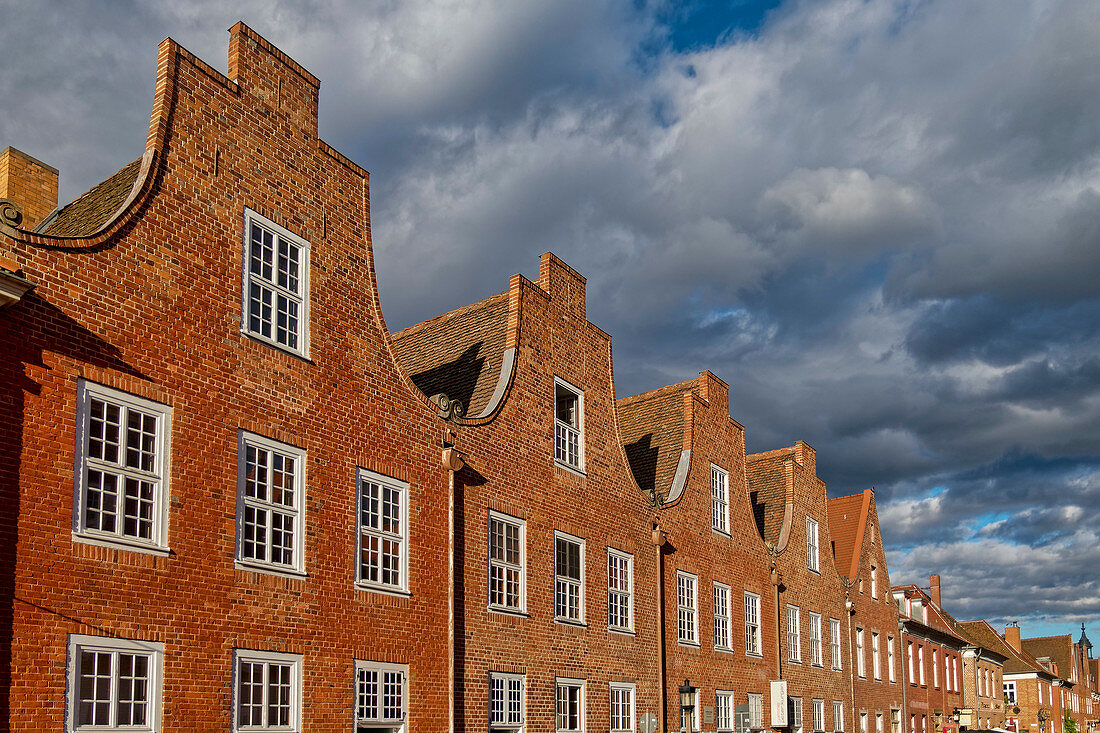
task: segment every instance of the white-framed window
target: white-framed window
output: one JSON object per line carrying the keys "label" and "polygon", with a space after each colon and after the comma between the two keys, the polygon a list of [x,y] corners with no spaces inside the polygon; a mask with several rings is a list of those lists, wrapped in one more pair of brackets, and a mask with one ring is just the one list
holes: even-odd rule
{"label": "white-framed window", "polygon": [[309,354],[309,242],[251,210],[245,208],[244,257],[242,307],[242,331],[269,344],[307,358]]}
{"label": "white-framed window", "polygon": [[1005,703],[1015,705],[1017,700],[1017,690],[1015,681],[1005,681],[1003,684]]}
{"label": "white-framed window", "polygon": [[869,733],[868,728],[868,713],[862,710],[859,714],[859,733]]}
{"label": "white-framed window", "polygon": [[236,649],[234,653],[234,700],[233,731],[298,731],[300,726],[302,663],[300,655]]}
{"label": "white-framed window", "polygon": [[798,607],[793,605],[788,604],[786,607],[786,631],[788,651],[788,660],[794,662],[801,662],[800,625],[800,612]]}
{"label": "white-framed window", "polygon": [[723,533],[729,533],[729,505],[728,472],[712,463],[711,468],[712,508],[712,528]]}
{"label": "white-framed window", "polygon": [[871,596],[874,600],[878,598],[877,568],[872,564],[870,567],[870,578]]}
{"label": "white-framed window", "polygon": [[407,591],[408,484],[364,469],[358,469],[358,482],[357,583],[362,586],[401,592]]}
{"label": "white-framed window", "polygon": [[72,634],[68,638],[67,703],[66,733],[82,733],[86,731],[126,731],[154,733],[161,730],[161,709],[163,644],[143,641]]}
{"label": "white-framed window", "polygon": [[522,731],[525,723],[525,682],[524,675],[498,672],[489,672],[489,730],[494,731]]}
{"label": "white-framed window", "polygon": [[917,656],[919,679],[920,683],[922,686],[926,685],[924,654],[924,645],[918,645]]}
{"label": "white-framed window", "polygon": [[716,693],[716,730],[721,733],[732,733],[735,729],[735,700],[733,692],[718,690]]}
{"label": "white-framed window", "polygon": [[490,510],[488,520],[488,602],[491,609],[523,613],[525,609],[526,529],[523,520],[498,512]]}
{"label": "white-framed window", "polygon": [[803,726],[803,701],[801,697],[788,697],[788,728],[791,733],[801,733]]}
{"label": "white-framed window", "polygon": [[238,457],[237,550],[237,562],[248,567],[295,573],[304,573],[304,474],[306,454],[304,450],[245,431],[240,431]]}
{"label": "white-framed window", "polygon": [[730,586],[715,581],[713,588],[714,645],[716,649],[731,650],[730,615]]}
{"label": "white-framed window", "polygon": [[580,679],[556,678],[556,725],[555,730],[559,733],[577,733],[585,730],[585,681]]}
{"label": "white-framed window", "polygon": [[890,682],[896,682],[895,661],[895,655],[894,636],[888,636],[887,640],[888,662],[888,673]]}
{"label": "white-framed window", "polygon": [[864,630],[857,627],[855,638],[855,658],[857,674],[860,678],[865,677],[864,642]]}
{"label": "white-framed window", "polygon": [[842,733],[844,730],[844,709],[842,701],[834,700],[832,704],[833,710],[833,729],[835,733]]}
{"label": "white-framed window", "polygon": [[839,620],[835,619],[830,619],[830,653],[832,669],[839,670],[842,668],[841,645],[841,628]]}
{"label": "white-framed window", "polygon": [[806,523],[807,559],[809,569],[816,572],[819,572],[819,531],[818,522],[814,519],[807,516]]}
{"label": "white-framed window", "polygon": [[700,693],[697,689],[693,694],[692,699],[692,705],[690,713],[684,708],[680,708],[680,716],[681,730],[685,730],[690,727],[691,731],[696,732],[701,731],[700,722],[701,717],[700,708]]}
{"label": "white-framed window", "polygon": [[819,732],[825,731],[825,701],[822,699],[812,699],[812,718],[813,730]]}
{"label": "white-framed window", "polygon": [[555,461],[578,470],[583,470],[583,457],[584,451],[583,428],[584,421],[583,410],[583,392],[562,379],[555,377],[554,383],[555,389],[554,401],[555,417]]}
{"label": "white-framed window", "polygon": [[167,406],[81,379],[78,385],[78,402],[73,523],[73,535],[80,540],[161,552],[167,552],[169,454],[171,427],[171,408]]}
{"label": "white-framed window", "polygon": [[610,682],[609,688],[610,733],[633,733],[635,729],[635,683],[615,682]]}
{"label": "white-framed window", "polygon": [[[809,613],[811,664],[818,666],[823,666],[822,647],[822,638],[821,615],[813,612]],[[819,727],[814,730],[824,730]]]}
{"label": "white-framed window", "polygon": [[907,641],[908,676],[909,682],[912,686],[917,684],[917,680],[915,668],[915,658],[914,645],[912,641]]}
{"label": "white-framed window", "polygon": [[408,669],[407,665],[356,660],[355,665],[355,684],[356,696],[355,711],[357,732],[369,729],[384,728],[394,733],[400,733],[404,731],[407,719],[408,693],[407,685]]}
{"label": "white-framed window", "polygon": [[751,729],[763,729],[763,722],[764,718],[763,711],[763,695],[760,693],[748,693],[747,696],[749,712],[749,724]]}
{"label": "white-framed window", "polygon": [[[933,688],[939,688],[939,661],[938,650],[934,649],[933,648],[931,657],[932,667]],[[979,674],[979,681],[982,685],[983,689],[979,691],[979,694],[984,694],[984,683]]]}
{"label": "white-framed window", "polygon": [[890,724],[891,733],[901,733],[900,727],[901,719],[901,713],[900,709],[892,708],[890,712],[891,723]]}
{"label": "white-framed window", "polygon": [[584,622],[584,577],[585,543],[583,539],[560,532],[555,532],[555,620],[579,623]]}
{"label": "white-framed window", "polygon": [[874,679],[881,680],[880,637],[877,632],[872,632],[871,637],[872,644],[871,648],[872,658],[872,671]]}
{"label": "white-framed window", "polygon": [[699,643],[698,630],[697,576],[683,571],[677,571],[677,629],[679,642],[696,645]]}
{"label": "white-framed window", "polygon": [[744,596],[745,642],[746,655],[761,655],[760,605],[760,596],[747,591]]}
{"label": "white-framed window", "polygon": [[633,555],[608,547],[608,625],[610,630],[629,632],[633,630]]}

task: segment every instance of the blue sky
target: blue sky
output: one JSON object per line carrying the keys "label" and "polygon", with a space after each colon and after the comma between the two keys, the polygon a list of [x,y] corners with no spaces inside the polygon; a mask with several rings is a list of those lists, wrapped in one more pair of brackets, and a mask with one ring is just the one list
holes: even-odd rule
{"label": "blue sky", "polygon": [[819,472],[835,496],[875,486],[893,582],[926,584],[929,572],[943,575],[945,604],[957,617],[1022,622],[1025,635],[1077,632],[1100,617],[1100,201],[1100,6],[1087,0],[844,0],[672,3],[629,1],[406,0],[365,5],[348,0],[155,3],[8,2],[0,32],[1,145],[13,145],[61,168],[62,198],[71,198],[140,155],[148,124],[157,42],[168,35],[224,71],[228,27],[241,18],[321,78],[321,134],[372,173],[373,234],[384,309],[394,330],[502,290],[513,272],[535,273],[538,254],[551,249],[588,277],[589,315],[614,337],[618,390],[623,396],[713,370],[730,383],[733,416],[746,426],[749,450],[767,450],[803,439],[817,448]]}

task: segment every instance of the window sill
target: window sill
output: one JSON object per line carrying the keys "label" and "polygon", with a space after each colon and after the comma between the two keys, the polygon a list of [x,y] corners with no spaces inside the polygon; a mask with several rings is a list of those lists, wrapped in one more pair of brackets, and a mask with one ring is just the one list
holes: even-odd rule
{"label": "window sill", "polygon": [[526,618],[530,618],[529,614],[523,610],[501,607],[491,606],[487,606],[487,611],[493,613],[508,616]]}
{"label": "window sill", "polygon": [[559,468],[581,477],[587,478],[587,473],[581,468],[567,463],[555,458],[554,461],[555,466]]}
{"label": "window sill", "polygon": [[813,663],[812,661],[811,666],[816,669],[824,669],[824,668],[823,664],[819,663]]}
{"label": "window sill", "polygon": [[726,654],[733,654],[734,652],[733,648],[729,647],[719,647],[717,646],[713,648],[715,652]]}
{"label": "window sill", "polygon": [[821,572],[819,568],[813,568],[807,567],[808,571],[820,577],[821,573]]}
{"label": "window sill", "polygon": [[[242,328],[240,333],[249,340],[262,345],[266,346],[310,364],[314,364],[307,351],[293,349],[263,336],[249,331]],[[309,338],[307,333],[306,338]]]}
{"label": "window sill", "polygon": [[554,623],[560,625],[581,628],[588,628],[588,623],[578,620],[566,619],[568,618],[554,617]]}
{"label": "window sill", "polygon": [[234,560],[234,567],[239,570],[245,571],[256,572],[284,577],[299,579],[303,579],[308,577],[307,572],[300,570],[239,560]]}
{"label": "window sill", "polygon": [[678,639],[678,645],[681,646],[691,648],[701,648],[701,644],[698,642],[689,641],[689,640]]}
{"label": "window sill", "polygon": [[728,539],[732,536],[729,531],[720,529],[712,525],[711,529],[713,533],[721,536]]}
{"label": "window sill", "polygon": [[634,630],[622,628],[610,627],[608,629],[609,633],[627,636],[635,637],[636,633]]}
{"label": "window sill", "polygon": [[803,662],[799,659],[789,659],[787,660],[788,664],[796,664],[801,666]]}
{"label": "window sill", "polygon": [[758,652],[746,651],[746,657],[756,659],[763,659],[763,654]]}
{"label": "window sill", "polygon": [[127,539],[86,534],[73,531],[71,537],[72,541],[76,543],[135,552],[162,557],[168,557],[172,554],[170,549],[166,547],[128,540]]}
{"label": "window sill", "polygon": [[355,582],[354,587],[359,591],[368,592],[391,596],[402,597],[411,597],[411,592],[407,590],[399,588],[383,586],[378,586],[360,582]]}

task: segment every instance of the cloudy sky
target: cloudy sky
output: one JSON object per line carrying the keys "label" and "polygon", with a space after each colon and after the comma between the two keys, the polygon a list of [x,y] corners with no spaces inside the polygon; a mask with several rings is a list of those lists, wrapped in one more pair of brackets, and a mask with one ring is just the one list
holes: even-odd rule
{"label": "cloudy sky", "polygon": [[636,0],[438,0],[61,3],[1,0],[0,139],[61,168],[62,200],[70,199],[141,154],[150,112],[157,43],[167,35],[224,71],[229,25],[241,18],[322,78],[321,136],[372,172],[373,228],[384,307],[394,330],[506,288],[510,273],[537,274],[537,254],[551,249],[588,277],[589,317],[614,336],[619,394],[631,394],[712,370],[730,382],[733,415],[746,426],[750,450],[766,450],[804,439],[818,450],[819,472],[836,496],[876,486],[893,581],[926,583],[930,571],[943,574],[945,605],[958,616],[1022,621],[1025,635],[1072,632],[1083,622],[1100,642],[1100,3],[1089,0],[736,0],[671,3]]}

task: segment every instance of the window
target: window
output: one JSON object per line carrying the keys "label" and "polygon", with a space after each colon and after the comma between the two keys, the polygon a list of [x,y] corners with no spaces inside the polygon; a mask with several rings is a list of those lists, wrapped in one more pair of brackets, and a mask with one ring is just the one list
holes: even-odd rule
{"label": "window", "polygon": [[859,729],[860,733],[868,733],[868,714],[865,712],[859,712]]}
{"label": "window", "polygon": [[876,567],[872,565],[870,568],[870,576],[871,596],[874,600],[878,598],[877,583],[877,571]]}
{"label": "window", "polygon": [[633,733],[635,726],[635,685],[631,683],[621,683],[611,682],[610,687],[610,732],[615,733]]}
{"label": "window", "polygon": [[819,568],[818,533],[818,522],[807,516],[806,523],[806,532],[808,568],[813,571],[818,572]]}
{"label": "window", "polygon": [[755,655],[761,655],[760,604],[760,596],[746,591],[744,598],[745,638],[745,644],[746,654]]}
{"label": "window", "polygon": [[356,688],[356,701],[355,708],[357,733],[376,728],[384,728],[391,731],[403,731],[407,716],[407,665],[388,664],[375,662],[355,661]]}
{"label": "window", "polygon": [[842,668],[841,651],[841,629],[839,620],[834,619],[830,619],[830,645],[831,665],[834,670],[838,670]]}
{"label": "window", "polygon": [[872,632],[871,636],[872,644],[872,670],[874,679],[881,680],[880,638],[878,633]]}
{"label": "window", "polygon": [[584,540],[564,533],[555,532],[555,620],[584,623]]}
{"label": "window", "polygon": [[888,636],[887,642],[888,662],[888,673],[890,682],[896,682],[895,663],[895,652],[894,639],[892,636]]}
{"label": "window", "polygon": [[792,605],[787,605],[786,610],[788,658],[793,662],[801,662],[800,629],[799,608]]}
{"label": "window", "polygon": [[788,728],[791,733],[801,733],[803,724],[802,714],[803,710],[802,697],[788,697]]}
{"label": "window", "polygon": [[692,698],[692,705],[689,719],[689,713],[684,708],[680,708],[681,730],[686,730],[689,726],[692,732],[696,732],[700,731],[700,710],[699,697],[700,693],[697,689]]}
{"label": "window", "polygon": [[924,657],[924,649],[923,645],[918,645],[918,655],[917,659],[918,665],[919,681],[922,686],[926,685]]}
{"label": "window", "polygon": [[763,729],[763,695],[759,693],[748,693],[749,723],[751,729]]}
{"label": "window", "polygon": [[884,733],[884,721],[883,716],[881,712],[877,712],[875,717],[876,723],[875,729],[877,733]]}
{"label": "window", "polygon": [[68,641],[67,729],[76,733],[82,731],[159,731],[161,722],[160,704],[163,645],[159,643],[71,634]]}
{"label": "window", "polygon": [[525,716],[524,679],[522,675],[491,672],[489,676],[490,689],[489,694],[489,728],[494,731],[519,731],[523,729]]}
{"label": "window", "polygon": [[241,431],[239,441],[237,544],[237,560],[247,566],[300,573],[304,572],[302,513],[304,482],[305,451],[250,433]]}
{"label": "window", "polygon": [[914,643],[910,641],[907,644],[908,670],[908,678],[911,685],[917,684],[917,679],[915,670]]}
{"label": "window", "polygon": [[236,675],[233,731],[298,731],[301,688],[301,656],[237,649],[235,653],[235,669]]}
{"label": "window", "polygon": [[855,641],[856,647],[855,651],[856,659],[855,658],[857,674],[860,678],[865,677],[864,642],[864,630],[857,627]]}
{"label": "window", "polygon": [[[821,618],[820,614],[809,612],[811,663],[815,666],[823,666],[822,651],[822,637]],[[815,730],[823,730],[823,728],[815,728]]]}
{"label": "window", "polygon": [[579,470],[583,469],[583,408],[582,391],[555,377],[555,461]]}
{"label": "window", "polygon": [[407,506],[408,484],[361,469],[358,473],[358,559],[357,582],[362,585],[397,591],[407,591]]}
{"label": "window", "polygon": [[712,509],[712,528],[723,533],[729,533],[729,517],[728,472],[712,464],[711,469]]}
{"label": "window", "polygon": [[900,726],[900,709],[891,709],[890,713],[891,719],[891,733],[901,733]]}
{"label": "window", "polygon": [[727,691],[716,691],[716,730],[720,732],[727,732],[732,733],[735,729],[735,716],[734,693]]}
{"label": "window", "polygon": [[558,678],[556,682],[556,729],[559,733],[570,732],[579,732],[584,730],[584,712],[585,708],[584,695],[584,680]]}
{"label": "window", "polygon": [[608,547],[608,624],[610,629],[620,631],[632,631],[632,621],[633,556]]}
{"label": "window", "polygon": [[681,643],[698,644],[697,623],[697,607],[696,576],[682,571],[677,571],[677,623],[678,639]]}
{"label": "window", "polygon": [[[938,650],[933,649],[931,658],[932,664],[933,687],[939,688],[939,665]],[[978,693],[984,695],[984,681],[979,673],[979,682],[982,688]]]}
{"label": "window", "polygon": [[243,282],[243,317],[242,330],[248,335],[308,358],[308,306],[309,246],[308,242],[250,209],[245,209],[245,262]]}
{"label": "window", "polygon": [[1005,681],[1003,684],[1005,703],[1015,705],[1017,701],[1016,682],[1014,681]]}
{"label": "window", "polygon": [[844,711],[842,702],[834,700],[832,704],[833,708],[833,724],[835,733],[842,733],[844,730]]}
{"label": "window", "polygon": [[81,380],[78,387],[78,403],[73,530],[80,539],[157,551],[167,551],[168,463],[171,409],[166,406],[93,383]]}
{"label": "window", "polygon": [[490,609],[516,612],[523,612],[525,604],[525,523],[519,519],[490,510],[488,531],[489,577],[488,589]]}
{"label": "window", "polygon": [[714,645],[716,649],[731,649],[729,608],[730,604],[730,587],[723,584],[715,582],[713,588],[714,634]]}
{"label": "window", "polygon": [[812,719],[814,731],[825,731],[825,705],[823,699],[812,699]]}

